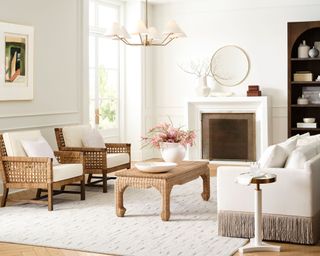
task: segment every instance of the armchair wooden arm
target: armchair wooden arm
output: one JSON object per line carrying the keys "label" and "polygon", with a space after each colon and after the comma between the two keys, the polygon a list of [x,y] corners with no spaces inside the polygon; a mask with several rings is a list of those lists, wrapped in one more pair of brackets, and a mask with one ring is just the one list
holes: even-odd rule
{"label": "armchair wooden arm", "polygon": [[131,150],[131,144],[125,143],[107,143],[105,144],[107,152],[108,153],[126,153],[130,154]]}
{"label": "armchair wooden arm", "polygon": [[4,183],[42,183],[46,184],[52,181],[53,177],[52,168],[52,159],[45,157],[14,157],[2,156],[0,160],[1,160],[2,164]]}
{"label": "armchair wooden arm", "polygon": [[78,163],[84,164],[84,159],[83,154],[82,152],[68,151],[55,151],[54,153],[56,157],[59,162],[59,163],[63,164],[67,164]]}

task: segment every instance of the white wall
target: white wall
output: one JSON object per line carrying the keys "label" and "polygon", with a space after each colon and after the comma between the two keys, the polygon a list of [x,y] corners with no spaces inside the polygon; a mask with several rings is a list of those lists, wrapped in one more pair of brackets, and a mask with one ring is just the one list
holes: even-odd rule
{"label": "white wall", "polygon": [[177,124],[185,124],[185,102],[188,97],[192,97],[196,80],[191,76],[180,70],[177,64],[204,57],[210,58],[217,49],[225,45],[234,44],[243,48],[249,56],[251,64],[251,68],[248,78],[240,85],[232,89],[237,95],[245,96],[249,84],[259,84],[263,94],[271,97],[272,103],[273,142],[282,141],[287,135],[287,21],[298,21],[319,20],[320,4],[317,0],[301,1],[294,0],[272,1],[263,0],[259,1],[249,0],[203,0],[199,1],[180,1],[164,4],[154,5],[153,24],[162,29],[168,20],[175,19],[189,37],[173,41],[169,46],[162,48],[154,48],[153,53],[153,95],[155,122],[164,121],[169,115]]}
{"label": "white wall", "polygon": [[82,1],[78,0],[1,0],[0,7],[0,20],[5,22],[34,26],[34,99],[31,101],[10,101],[6,102],[0,101],[0,132],[12,130],[40,128],[51,145],[55,148],[56,144],[54,136],[53,128],[65,125],[82,123],[82,89],[83,85],[82,72]]}

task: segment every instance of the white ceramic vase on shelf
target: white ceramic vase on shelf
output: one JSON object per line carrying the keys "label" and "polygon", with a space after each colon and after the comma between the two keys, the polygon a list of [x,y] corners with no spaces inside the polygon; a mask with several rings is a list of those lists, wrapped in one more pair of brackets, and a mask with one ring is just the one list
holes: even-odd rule
{"label": "white ceramic vase on shelf", "polygon": [[160,150],[162,157],[165,162],[173,162],[177,163],[182,161],[184,159],[186,152],[186,148],[182,145],[179,143],[172,143],[164,142],[160,144]]}
{"label": "white ceramic vase on shelf", "polygon": [[207,97],[209,94],[211,90],[208,86],[207,83],[207,76],[203,76],[198,78],[198,84],[196,88],[196,92],[197,96],[203,97]]}

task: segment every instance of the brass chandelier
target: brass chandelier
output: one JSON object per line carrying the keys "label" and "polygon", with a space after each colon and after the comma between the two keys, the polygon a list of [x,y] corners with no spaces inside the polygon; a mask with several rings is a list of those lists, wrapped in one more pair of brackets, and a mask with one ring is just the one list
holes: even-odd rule
{"label": "brass chandelier", "polygon": [[[175,39],[182,37],[186,37],[186,35],[174,20],[167,23],[164,33],[160,33],[154,26],[149,27],[148,20],[148,0],[145,0],[145,21],[141,20],[138,21],[135,28],[133,32],[129,34],[126,28],[118,23],[113,23],[110,32],[106,36],[111,38],[115,40],[120,40],[127,45],[134,46],[165,46]],[[132,38],[137,36],[137,39]]]}

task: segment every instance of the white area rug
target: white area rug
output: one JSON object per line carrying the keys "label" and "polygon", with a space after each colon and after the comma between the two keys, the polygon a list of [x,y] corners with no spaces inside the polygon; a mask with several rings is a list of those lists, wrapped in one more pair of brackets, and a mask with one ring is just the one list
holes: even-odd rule
{"label": "white area rug", "polygon": [[216,178],[211,178],[211,197],[208,202],[203,201],[200,194],[202,190],[202,180],[198,179],[182,186],[174,186],[171,195],[171,216],[170,221],[166,222],[161,221],[160,216],[161,197],[158,191],[154,189],[145,190],[127,189],[124,195],[124,205],[127,209],[125,217],[121,218],[115,216],[113,184],[108,185],[108,193],[104,194],[99,190],[93,189],[87,190],[85,201],[78,201],[79,196],[67,194],[55,196],[54,212],[48,212],[46,207],[30,204],[11,206],[0,208],[0,241],[61,248],[120,255],[176,255],[199,255],[209,256],[232,255],[237,249],[246,243],[246,239],[219,237],[217,233],[216,192]]}

